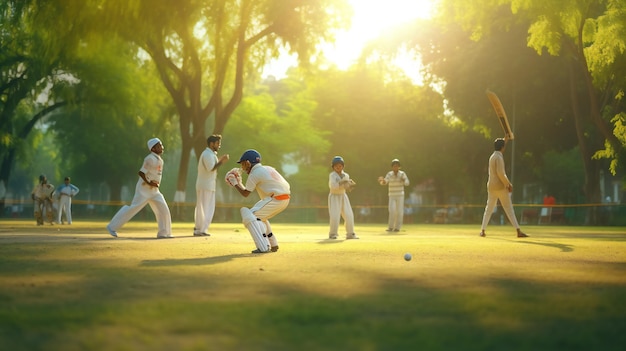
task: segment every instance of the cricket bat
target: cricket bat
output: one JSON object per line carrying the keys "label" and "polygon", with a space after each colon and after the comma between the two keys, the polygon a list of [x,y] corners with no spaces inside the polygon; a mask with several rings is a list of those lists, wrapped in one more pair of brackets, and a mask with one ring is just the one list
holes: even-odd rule
{"label": "cricket bat", "polygon": [[514,140],[514,135],[509,124],[508,117],[507,119],[506,113],[502,104],[496,94],[488,90],[487,89],[486,94],[491,104],[495,111],[501,126],[505,134],[509,140]]}

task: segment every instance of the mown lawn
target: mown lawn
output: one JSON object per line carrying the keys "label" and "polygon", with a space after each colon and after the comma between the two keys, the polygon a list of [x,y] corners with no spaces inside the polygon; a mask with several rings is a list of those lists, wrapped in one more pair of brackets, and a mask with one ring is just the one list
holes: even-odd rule
{"label": "mown lawn", "polygon": [[[623,350],[626,343],[626,230],[622,227],[570,227],[542,226],[524,227],[530,238],[518,240],[510,226],[489,226],[486,239],[478,237],[479,226],[453,225],[407,225],[401,233],[387,234],[384,226],[356,225],[360,240],[327,240],[327,225],[272,224],[281,246],[277,253],[252,255],[253,242],[241,224],[213,224],[210,238],[191,237],[192,224],[174,224],[175,239],[157,240],[155,222],[130,222],[114,240],[104,229],[106,222],[76,222],[71,226],[34,226],[32,221],[0,220],[0,349],[5,350],[459,350]],[[402,258],[407,251],[414,256],[408,263]]]}

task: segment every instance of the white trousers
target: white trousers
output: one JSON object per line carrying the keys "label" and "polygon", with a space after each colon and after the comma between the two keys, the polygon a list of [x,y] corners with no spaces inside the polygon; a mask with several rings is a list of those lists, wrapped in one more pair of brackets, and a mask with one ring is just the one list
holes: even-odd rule
{"label": "white trousers", "polygon": [[337,235],[340,221],[340,217],[344,219],[346,234],[354,234],[354,216],[348,196],[345,194],[329,194],[328,201],[328,205],[330,221],[330,226],[329,235]]}
{"label": "white trousers", "polygon": [[208,190],[197,190],[196,193],[197,199],[194,216],[195,222],[194,230],[194,234],[207,233],[210,225],[213,219],[215,211],[216,199],[216,192]]}
{"label": "white trousers", "polygon": [[69,196],[62,195],[59,199],[59,206],[57,216],[57,223],[61,223],[62,218],[62,214],[64,211],[66,215],[66,219],[68,224],[72,224],[71,205],[71,197]]}
{"label": "white trousers", "polygon": [[123,206],[113,217],[109,224],[111,230],[116,231],[120,228],[136,215],[141,210],[148,204],[154,213],[158,224],[158,237],[165,237],[171,235],[171,216],[169,208],[163,196],[157,187],[152,187],[146,184],[140,179],[137,184],[134,197],[131,204]]}
{"label": "white trousers", "polygon": [[389,213],[388,228],[393,229],[401,229],[403,223],[404,211],[404,194],[399,196],[389,196],[389,200],[388,209]]}
{"label": "white trousers", "polygon": [[279,200],[269,197],[259,201],[250,209],[252,213],[264,223],[266,227],[266,234],[272,233],[273,235],[268,237],[269,242],[272,247],[278,246],[278,242],[275,234],[273,234],[269,220],[270,219],[284,210],[288,205],[290,201],[289,199],[283,200]]}
{"label": "white trousers", "polygon": [[503,189],[496,191],[488,191],[488,198],[483,217],[481,229],[485,230],[490,220],[493,213],[498,200],[499,200],[511,224],[517,229],[519,229],[519,225],[515,216],[510,194],[507,189]]}

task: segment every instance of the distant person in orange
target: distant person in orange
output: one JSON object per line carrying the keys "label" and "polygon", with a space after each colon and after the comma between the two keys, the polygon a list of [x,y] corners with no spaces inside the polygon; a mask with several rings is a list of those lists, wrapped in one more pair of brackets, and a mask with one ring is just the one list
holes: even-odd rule
{"label": "distant person in orange", "polygon": [[541,215],[542,217],[546,217],[551,215],[552,206],[554,206],[556,202],[555,198],[551,195],[549,194],[545,194],[543,200],[543,204],[544,206],[541,211]]}

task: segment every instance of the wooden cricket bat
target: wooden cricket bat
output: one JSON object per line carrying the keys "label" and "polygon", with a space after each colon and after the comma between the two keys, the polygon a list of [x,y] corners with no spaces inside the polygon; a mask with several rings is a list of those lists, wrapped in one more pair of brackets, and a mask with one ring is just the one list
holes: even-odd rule
{"label": "wooden cricket bat", "polygon": [[502,104],[496,94],[488,90],[487,89],[486,94],[491,104],[495,111],[501,126],[505,134],[509,140],[514,140],[514,135],[509,124],[508,117],[507,119],[506,113]]}

